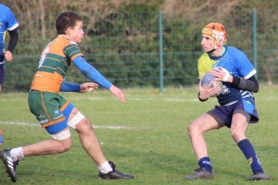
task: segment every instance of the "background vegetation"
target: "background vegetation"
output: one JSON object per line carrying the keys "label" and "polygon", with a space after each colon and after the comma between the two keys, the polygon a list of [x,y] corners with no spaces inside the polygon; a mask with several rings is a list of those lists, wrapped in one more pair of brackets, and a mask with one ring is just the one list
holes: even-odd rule
{"label": "background vegetation", "polygon": [[[18,0],[3,0],[2,3],[10,7],[15,14],[20,24],[19,32],[20,36],[18,45],[15,51],[15,58],[13,62],[7,64],[7,79],[3,89],[7,91],[28,91],[31,80],[36,69],[40,53],[47,43],[56,37],[55,22],[56,17],[63,11],[73,11],[79,13],[83,18],[85,34],[85,39],[80,46],[87,60],[112,82],[121,87],[159,87],[159,43],[158,16],[159,9],[163,12],[163,52],[164,66],[163,73],[165,86],[190,86],[196,83],[197,75],[196,61],[202,52],[200,45],[200,30],[209,22],[220,22],[225,25],[228,35],[228,45],[232,45],[244,51],[248,56],[251,62],[254,63],[253,54],[253,10],[256,9],[257,23],[257,38],[258,64],[257,68],[259,82],[271,84],[278,83],[277,54],[278,1],[274,0],[265,1],[261,0],[179,0],[143,0],[139,1],[123,0],[82,0],[76,1],[58,0],[32,0],[28,1]],[[75,67],[72,67],[67,76],[67,81],[82,82],[87,80],[78,71]]]}

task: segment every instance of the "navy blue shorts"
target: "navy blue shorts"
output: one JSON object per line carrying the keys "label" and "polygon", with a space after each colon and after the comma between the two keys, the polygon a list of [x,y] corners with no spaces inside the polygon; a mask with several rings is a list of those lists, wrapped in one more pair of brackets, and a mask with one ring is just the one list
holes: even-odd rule
{"label": "navy blue shorts", "polygon": [[4,83],[5,79],[5,68],[4,64],[0,64],[0,85]]}
{"label": "navy blue shorts", "polygon": [[236,113],[240,113],[244,115],[249,123],[257,123],[259,120],[258,114],[256,109],[255,106],[254,100],[250,98],[245,98],[247,99],[242,99],[231,105],[227,106],[215,106],[215,108],[207,112],[209,114],[213,117],[214,117],[217,122],[219,126],[219,128],[223,126],[227,126],[229,129],[231,126],[232,120],[232,116]]}

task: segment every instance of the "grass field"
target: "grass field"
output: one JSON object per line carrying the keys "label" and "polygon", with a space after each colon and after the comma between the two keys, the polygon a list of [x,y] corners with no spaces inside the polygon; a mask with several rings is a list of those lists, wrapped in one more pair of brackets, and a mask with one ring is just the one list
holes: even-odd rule
{"label": "grass field", "polygon": [[[225,128],[204,134],[208,145],[210,158],[216,174],[216,178],[212,180],[201,180],[187,181],[183,178],[192,173],[198,167],[196,157],[191,146],[187,131],[187,125],[201,114],[210,109],[217,103],[215,98],[211,98],[208,102],[202,103],[197,100],[197,88],[187,88],[165,89],[163,94],[160,94],[158,89],[124,89],[128,104],[122,105],[107,91],[101,90],[88,94],[79,94],[69,93],[65,95],[81,112],[91,120],[106,158],[113,161],[119,171],[130,173],[134,175],[136,179],[130,180],[104,181],[97,179],[98,169],[83,150],[76,133],[72,130],[73,144],[71,150],[65,153],[52,156],[24,158],[17,167],[18,180],[15,184],[24,185],[85,185],[89,184],[118,185],[172,185],[176,184],[197,185],[206,184],[210,185],[253,184],[274,185],[278,184],[278,125],[276,117],[277,113],[278,87],[261,87],[259,94],[255,94],[260,118],[260,123],[250,126],[247,132],[247,136],[251,141],[256,150],[261,163],[265,171],[271,178],[270,180],[254,182],[246,181],[252,172],[247,161],[229,134],[229,129]],[[0,97],[0,127],[3,131],[5,142],[0,149],[25,145],[51,138],[39,124],[29,111],[27,103],[27,94],[21,93],[3,93]],[[0,185],[14,184],[6,176],[4,167],[0,162]]]}

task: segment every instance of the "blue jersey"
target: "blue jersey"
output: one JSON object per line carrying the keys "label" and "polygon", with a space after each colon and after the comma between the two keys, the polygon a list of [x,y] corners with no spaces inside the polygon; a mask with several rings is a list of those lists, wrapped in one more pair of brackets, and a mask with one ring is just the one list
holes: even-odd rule
{"label": "blue jersey", "polygon": [[19,25],[13,13],[10,9],[10,8],[2,4],[0,4],[0,62],[3,62],[4,60],[5,42],[6,32],[7,30],[11,31],[17,28]]}
{"label": "blue jersey", "polygon": [[[214,67],[220,67],[224,68],[233,76],[240,78],[248,79],[253,76],[257,72],[247,57],[243,52],[234,47],[229,46],[225,46],[226,50],[222,56],[216,58],[211,56],[207,53],[204,53],[199,59],[198,64],[199,80],[207,72],[211,71]],[[254,102],[254,98],[252,92],[242,90],[234,86],[228,82],[223,82],[222,91],[217,97],[220,105],[228,105],[241,99],[245,98]]]}

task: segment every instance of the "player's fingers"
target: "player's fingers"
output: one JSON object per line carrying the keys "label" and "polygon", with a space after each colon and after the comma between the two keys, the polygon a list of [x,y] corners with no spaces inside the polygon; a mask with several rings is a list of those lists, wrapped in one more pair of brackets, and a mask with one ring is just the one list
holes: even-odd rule
{"label": "player's fingers", "polygon": [[11,61],[13,58],[12,53],[9,51],[4,51],[4,54],[7,61]]}
{"label": "player's fingers", "polygon": [[91,83],[87,86],[90,88],[98,89],[98,84],[92,83]]}
{"label": "player's fingers", "polygon": [[12,60],[12,56],[5,56],[5,57],[7,61],[11,61]]}
{"label": "player's fingers", "polygon": [[125,103],[126,103],[125,97],[123,93],[121,92],[117,94],[117,97],[120,102]]}

